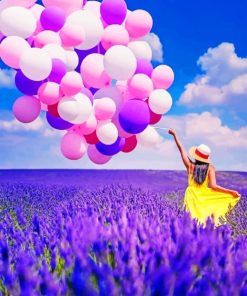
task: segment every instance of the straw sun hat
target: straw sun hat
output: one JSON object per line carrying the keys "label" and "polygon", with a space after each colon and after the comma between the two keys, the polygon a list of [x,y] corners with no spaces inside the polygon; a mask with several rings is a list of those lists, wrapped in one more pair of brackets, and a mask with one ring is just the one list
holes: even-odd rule
{"label": "straw sun hat", "polygon": [[201,144],[198,146],[194,146],[189,149],[189,152],[190,156],[199,161],[207,163],[210,163],[210,161],[209,157],[211,152],[210,148],[206,145],[205,144]]}

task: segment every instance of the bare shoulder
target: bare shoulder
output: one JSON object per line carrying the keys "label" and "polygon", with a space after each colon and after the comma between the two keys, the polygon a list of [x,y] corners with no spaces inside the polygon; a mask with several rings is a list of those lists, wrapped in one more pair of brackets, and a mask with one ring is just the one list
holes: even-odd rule
{"label": "bare shoulder", "polygon": [[211,164],[210,163],[208,170],[209,175],[210,173],[214,173],[215,171],[215,167]]}
{"label": "bare shoulder", "polygon": [[214,165],[210,164],[209,166],[209,170],[214,171],[215,171],[215,169]]}

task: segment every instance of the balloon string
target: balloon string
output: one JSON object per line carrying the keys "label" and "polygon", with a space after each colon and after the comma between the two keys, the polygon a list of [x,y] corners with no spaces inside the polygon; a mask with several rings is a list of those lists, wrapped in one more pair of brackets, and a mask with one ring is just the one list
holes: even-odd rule
{"label": "balloon string", "polygon": [[154,126],[155,129],[168,130],[170,129],[168,127],[164,127]]}

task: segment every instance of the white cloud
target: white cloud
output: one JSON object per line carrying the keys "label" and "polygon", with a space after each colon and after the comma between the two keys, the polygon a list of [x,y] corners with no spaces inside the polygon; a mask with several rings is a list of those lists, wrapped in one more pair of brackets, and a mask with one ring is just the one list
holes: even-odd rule
{"label": "white cloud", "polygon": [[[42,155],[43,158],[39,159],[33,158],[31,163],[24,162],[18,157],[12,160],[12,167],[49,168],[68,168],[101,169],[184,169],[182,161],[172,136],[162,130],[158,133],[163,137],[163,141],[156,146],[150,149],[144,148],[139,146],[134,152],[128,154],[120,153],[114,157],[108,164],[101,166],[94,165],[86,156],[78,161],[71,161],[64,158],[60,151],[60,138],[65,131],[53,131],[45,125],[42,118],[30,126],[31,130],[38,133],[41,137],[32,137],[32,144],[35,149],[31,152],[35,155]],[[234,130],[223,124],[217,113],[204,112],[202,113],[190,113],[180,116],[174,116],[168,115],[164,116],[158,126],[170,127],[174,128],[177,132],[187,152],[191,146],[203,143],[209,145],[212,151],[212,160],[217,170],[235,170],[246,171],[247,155],[246,157],[247,139],[247,126]],[[15,121],[0,121],[0,130],[4,132],[0,142],[0,146],[6,150],[7,155],[11,155],[11,149],[15,151],[15,155],[23,153],[23,147],[30,147],[28,132],[24,135],[17,133],[20,131],[28,131],[26,126]],[[44,146],[46,151],[44,156]],[[1,163],[2,168],[5,163]],[[12,134],[11,131],[17,131]]]}
{"label": "white cloud", "polygon": [[156,34],[152,33],[150,33],[143,38],[142,39],[147,42],[150,46],[152,50],[152,60],[155,61],[162,63],[163,61],[163,47],[161,42],[159,38]]}
{"label": "white cloud", "polygon": [[0,121],[0,130],[9,131],[7,132],[24,131],[39,131],[44,127],[44,123],[42,119],[41,118],[37,118],[36,120],[30,123],[22,123],[15,119],[9,121],[5,120]]}
{"label": "white cloud", "polygon": [[49,128],[45,128],[43,132],[44,137],[50,138],[55,137],[62,137],[64,135],[65,131],[62,131],[54,129]]}
{"label": "white cloud", "polygon": [[17,120],[18,119],[6,120],[0,120],[0,130],[10,133],[13,133],[25,131],[30,131],[38,133],[43,137],[47,138],[51,138],[62,137],[65,132],[66,131],[62,131],[50,128],[46,122],[45,121],[45,120],[39,117],[34,121],[30,123],[22,123]]}
{"label": "white cloud", "polygon": [[15,80],[14,82],[15,76],[15,70],[11,69],[0,69],[0,88],[15,88]]}
{"label": "white cloud", "polygon": [[197,62],[204,74],[196,76],[193,82],[190,83],[185,86],[185,90],[180,97],[179,103],[190,107],[206,105],[216,105],[229,104],[238,109],[247,106],[246,100],[247,86],[247,58],[241,58],[237,56],[234,45],[233,44],[225,42],[214,48],[209,48],[207,52],[199,58]]}
{"label": "white cloud", "polygon": [[[223,125],[221,119],[217,116],[209,112],[204,112],[200,114],[196,113],[189,113],[185,115],[181,116],[164,116],[160,124],[173,127],[180,134],[185,136],[183,137],[189,141],[200,141],[205,142],[214,147],[225,147],[243,149],[247,149],[247,126],[244,126],[236,130],[232,129],[226,125]],[[196,144],[200,144],[199,142]]]}

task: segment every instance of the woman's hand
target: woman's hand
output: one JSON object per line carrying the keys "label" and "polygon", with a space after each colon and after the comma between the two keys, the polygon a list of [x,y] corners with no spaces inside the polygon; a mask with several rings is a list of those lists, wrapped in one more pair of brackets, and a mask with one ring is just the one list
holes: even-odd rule
{"label": "woman's hand", "polygon": [[234,191],[232,191],[232,193],[233,197],[237,197],[235,198],[242,196],[238,193],[240,192]]}
{"label": "woman's hand", "polygon": [[171,127],[168,132],[170,134],[173,136],[176,136],[176,133]]}

